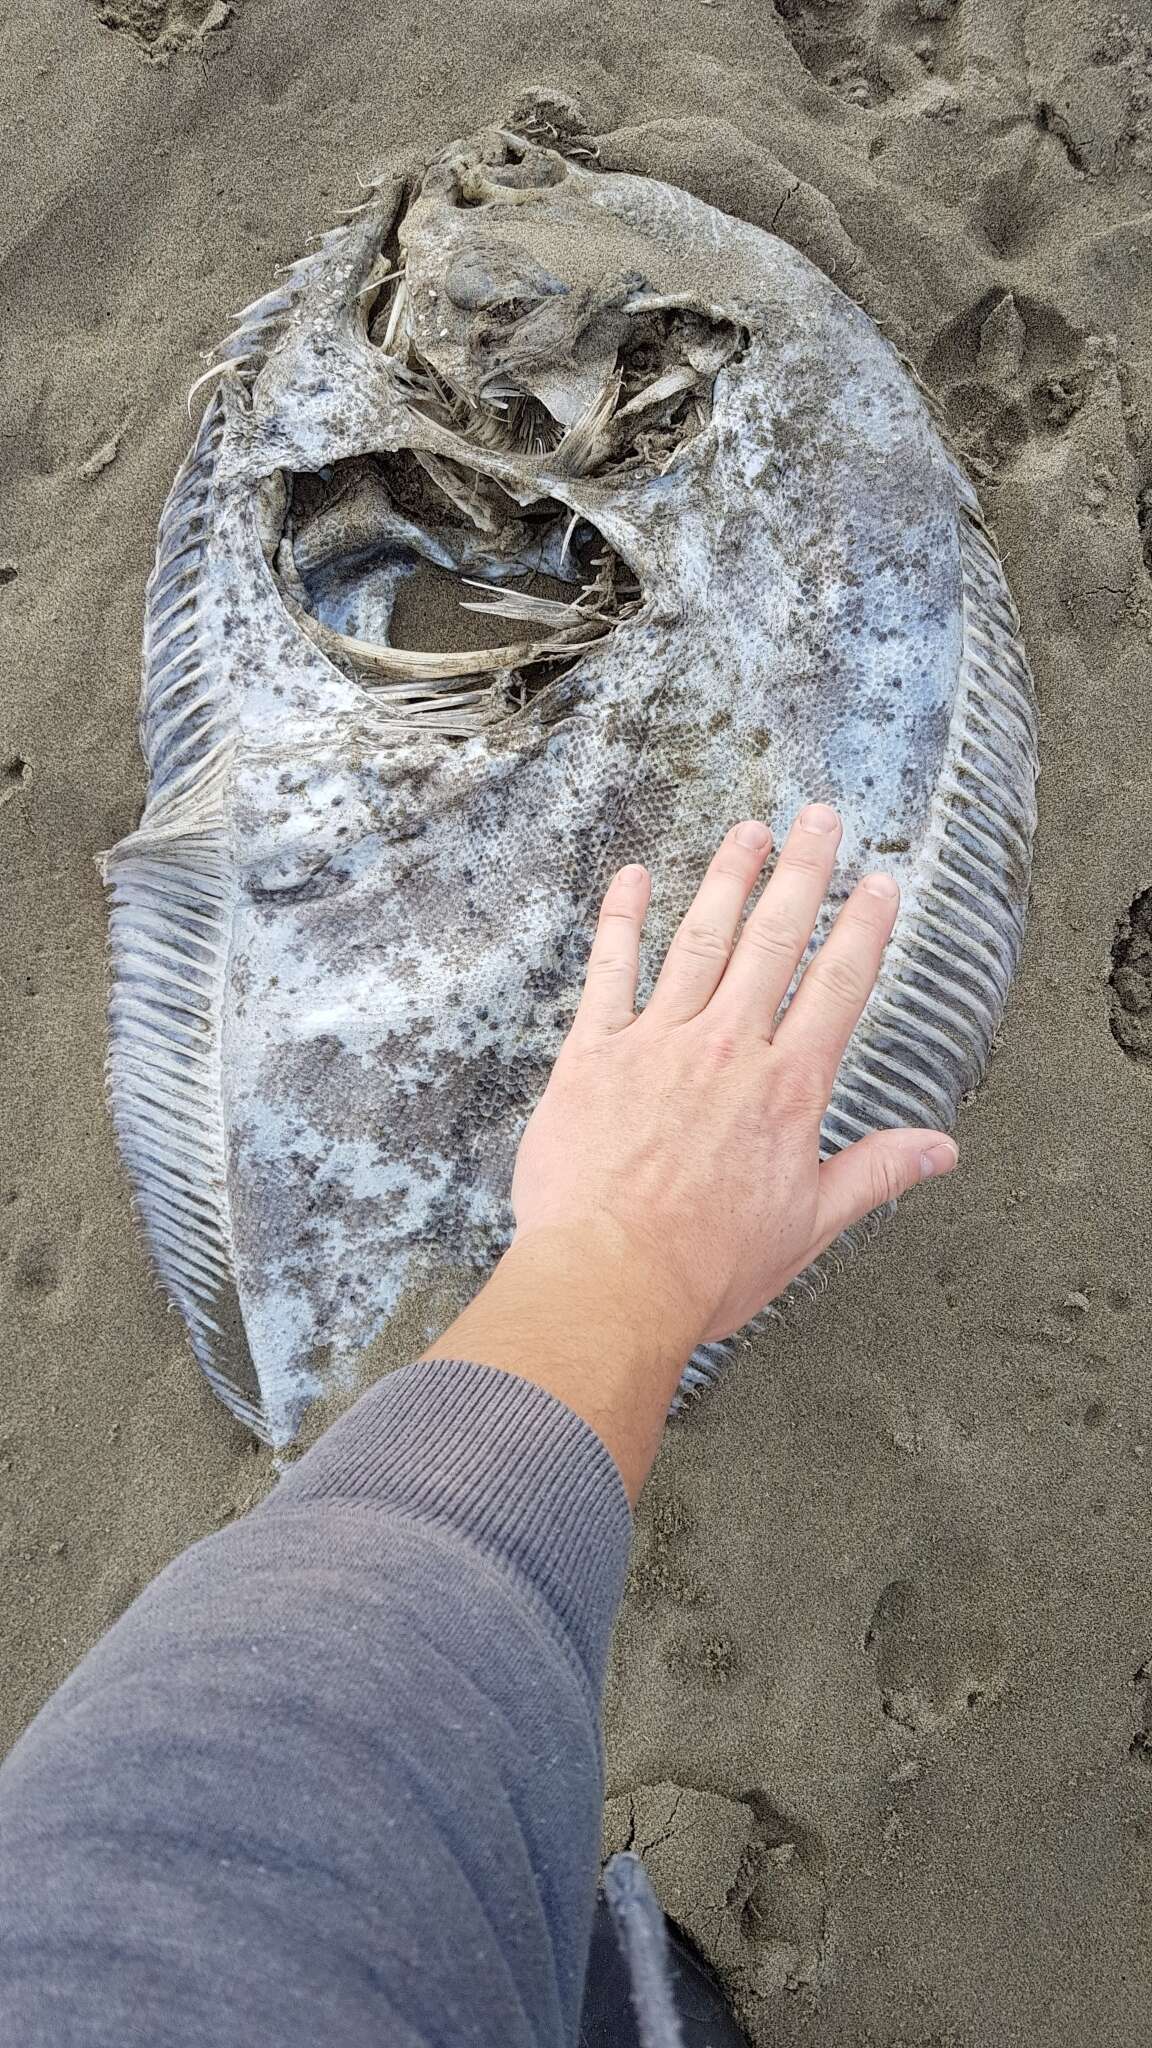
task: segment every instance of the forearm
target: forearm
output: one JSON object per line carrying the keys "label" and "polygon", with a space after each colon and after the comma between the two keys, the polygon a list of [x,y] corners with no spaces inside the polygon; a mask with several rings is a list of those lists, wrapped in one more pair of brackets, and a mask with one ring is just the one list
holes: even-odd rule
{"label": "forearm", "polygon": [[374,1389],[289,1473],[265,1507],[180,1558],[90,1655],[33,1726],[0,1775],[0,1993],[12,2033],[28,2045],[248,2042],[358,2048],[379,2042],[561,2043],[574,2031],[596,1868],[600,1804],[598,1690],[626,1560],[630,1518],[615,1470],[585,1425],[538,1389],[476,1366],[441,1363],[397,1373]]}
{"label": "forearm", "polygon": [[482,1290],[424,1357],[455,1355],[472,1358],[534,1382],[564,1402],[590,1425],[611,1453],[634,1505],[658,1449],[669,1407],[685,1363],[701,1333],[678,1295],[673,1274],[608,1218],[577,1230],[539,1229],[516,1240]]}

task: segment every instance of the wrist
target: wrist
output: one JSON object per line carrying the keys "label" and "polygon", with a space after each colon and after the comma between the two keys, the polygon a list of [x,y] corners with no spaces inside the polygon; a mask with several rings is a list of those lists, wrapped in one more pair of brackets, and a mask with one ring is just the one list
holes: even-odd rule
{"label": "wrist", "polygon": [[609,1322],[619,1348],[654,1370],[664,1365],[677,1376],[703,1334],[703,1317],[659,1247],[650,1244],[609,1212],[565,1224],[542,1224],[519,1229],[498,1267],[534,1286],[558,1291],[586,1328]]}
{"label": "wrist", "polygon": [[683,1367],[702,1334],[696,1314],[664,1264],[613,1217],[574,1224],[538,1226],[519,1231],[483,1290],[426,1356],[457,1355],[507,1370],[544,1386],[590,1423],[610,1450],[634,1501],[658,1447],[667,1411]]}

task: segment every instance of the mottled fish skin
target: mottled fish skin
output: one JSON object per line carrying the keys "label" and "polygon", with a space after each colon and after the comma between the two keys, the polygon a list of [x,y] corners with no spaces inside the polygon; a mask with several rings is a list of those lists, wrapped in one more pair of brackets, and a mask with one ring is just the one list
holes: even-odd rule
{"label": "mottled fish skin", "polygon": [[[1016,613],[974,495],[906,367],[864,314],[794,248],[661,183],[590,168],[492,131],[453,147],[429,170],[398,224],[404,298],[389,347],[368,339],[366,306],[404,195],[391,181],[240,320],[194,446],[165,510],[148,602],[141,729],[150,790],[140,827],[108,855],[114,974],[109,1090],[118,1133],[159,1270],[215,1391],[260,1436],[287,1444],[313,1401],[348,1399],[362,1354],[404,1296],[439,1267],[484,1269],[508,1238],[510,1173],[520,1133],[571,1018],[599,896],[616,865],[643,859],[655,878],[647,958],[658,961],[719,834],[739,816],[764,816],[780,834],[805,799],[835,803],[846,824],[836,900],[878,856],[900,878],[904,905],[881,979],[844,1062],[822,1135],[829,1151],[876,1127],[909,1122],[947,1126],[982,1072],[1021,947],[1034,816],[1035,714]],[[710,416],[667,464],[573,475],[564,461],[468,442],[466,463],[522,502],[547,496],[594,525],[640,582],[641,605],[523,710],[453,738],[426,716],[400,727],[385,700],[334,664],[287,604],[272,564],[285,516],[285,478],[382,450],[460,458],[461,436],[417,396],[401,356],[409,346],[450,390],[477,400],[501,375],[536,393],[561,421],[582,415],[638,315],[660,298],[699,312],[742,338],[713,386]],[[695,1385],[719,1363],[717,1347],[689,1368]]]}

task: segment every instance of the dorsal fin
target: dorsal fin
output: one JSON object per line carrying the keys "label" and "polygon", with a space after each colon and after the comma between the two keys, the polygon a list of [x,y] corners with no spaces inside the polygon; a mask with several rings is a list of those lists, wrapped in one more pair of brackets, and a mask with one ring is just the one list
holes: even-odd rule
{"label": "dorsal fin", "polygon": [[220,1025],[236,881],[226,839],[224,789],[235,741],[232,708],[220,683],[203,615],[205,535],[215,464],[224,430],[224,407],[216,395],[165,506],[146,605],[140,736],[150,774],[150,796],[138,829],[103,858],[104,877],[111,893],[110,940],[113,974],[107,1083],[113,1121],[160,1278],[187,1322],[198,1361],[218,1397],[259,1437],[268,1437],[256,1374],[249,1355],[233,1272],[220,1066]]}

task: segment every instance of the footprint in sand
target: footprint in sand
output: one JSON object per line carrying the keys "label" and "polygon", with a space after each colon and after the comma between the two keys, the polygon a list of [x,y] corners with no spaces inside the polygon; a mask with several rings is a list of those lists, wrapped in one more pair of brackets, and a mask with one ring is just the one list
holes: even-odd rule
{"label": "footprint in sand", "polygon": [[693,1608],[706,1600],[705,1589],[692,1573],[684,1568],[683,1560],[691,1549],[692,1520],[679,1501],[670,1495],[657,1493],[654,1485],[652,1500],[638,1530],[637,1554],[629,1575],[628,1592],[638,1604],[647,1607],[667,1603],[676,1608]]}
{"label": "footprint in sand", "polygon": [[630,1600],[645,1611],[644,1639],[655,1650],[675,1683],[690,1690],[724,1691],[739,1680],[742,1664],[738,1647],[716,1626],[714,1593],[689,1567],[697,1552],[693,1521],[676,1497],[659,1491],[655,1482],[638,1530],[636,1558],[627,1583]]}
{"label": "footprint in sand", "polygon": [[775,9],[799,58],[818,83],[859,105],[870,105],[889,96],[873,60],[872,9],[864,0],[843,0],[830,7],[814,4],[814,0],[774,0]]}
{"label": "footprint in sand", "polygon": [[0,768],[0,806],[17,797],[27,786],[31,778],[31,771],[28,762],[21,756],[17,754],[6,758]]}
{"label": "footprint in sand", "polygon": [[166,62],[173,53],[200,48],[206,36],[223,28],[236,9],[228,0],[90,0],[99,22],[107,28],[126,35],[157,61]]}
{"label": "footprint in sand", "polygon": [[1073,174],[1081,178],[1112,175],[1133,165],[1144,166],[1152,133],[1152,28],[1143,9],[1099,11],[1106,17],[1093,33],[1091,10],[1050,8],[1037,36],[1030,21],[1028,38],[1032,47],[1031,80],[1034,96],[1033,117],[1039,130],[1053,138]]}
{"label": "footprint in sand", "polygon": [[35,1300],[51,1295],[60,1287],[63,1274],[63,1257],[58,1247],[47,1237],[36,1235],[26,1237],[16,1243],[8,1267],[9,1282],[16,1295]]}
{"label": "footprint in sand", "polygon": [[958,18],[960,0],[774,0],[776,11],[801,62],[821,86],[856,105],[876,109],[890,99],[914,96],[936,75],[953,76],[963,67]]}
{"label": "footprint in sand", "polygon": [[1112,964],[1108,982],[1110,1027],[1113,1037],[1130,1059],[1140,1062],[1152,1061],[1152,886],[1139,893],[1118,923],[1112,949]]}
{"label": "footprint in sand", "polygon": [[863,1648],[872,1658],[884,1716],[917,1735],[933,1734],[956,1725],[968,1713],[978,1710],[997,1690],[1004,1655],[998,1633],[987,1611],[990,1588],[981,1571],[968,1567],[921,1581],[905,1578],[894,1579],[881,1591],[864,1634]]}
{"label": "footprint in sand", "polygon": [[739,1670],[739,1653],[728,1638],[713,1634],[685,1636],[674,1641],[664,1650],[665,1663],[672,1676],[680,1683],[699,1682],[710,1689],[721,1690],[731,1685]]}
{"label": "footprint in sand", "polygon": [[980,476],[990,477],[1009,467],[1030,437],[1038,433],[1056,434],[1068,425],[1085,401],[1093,366],[1084,337],[1078,335],[1051,305],[992,285],[939,330],[925,358],[922,373],[928,388],[940,396],[966,458]]}
{"label": "footprint in sand", "polygon": [[628,1848],[641,1857],[665,1911],[703,1953],[724,1984],[738,2017],[746,2024],[763,2015],[762,2001],[774,1995],[821,1983],[827,1977],[829,1922],[823,1847],[815,1833],[789,1818],[764,1794],[755,1790],[733,1800],[693,1787],[666,1782],[641,1786],[609,1800],[605,1809],[604,1855]]}

